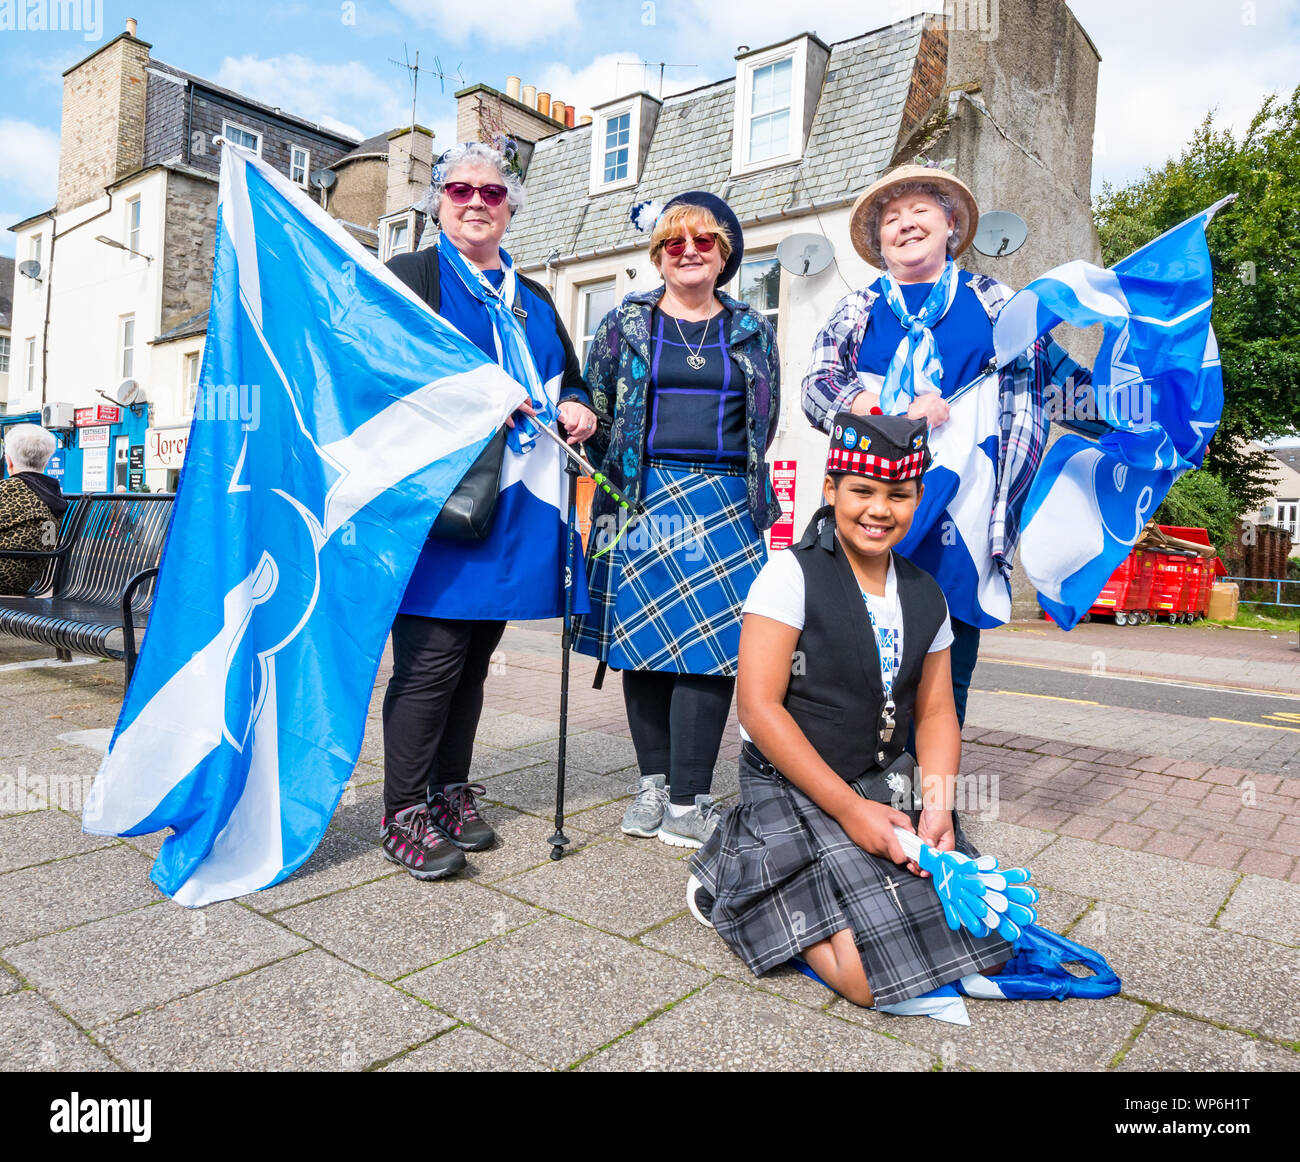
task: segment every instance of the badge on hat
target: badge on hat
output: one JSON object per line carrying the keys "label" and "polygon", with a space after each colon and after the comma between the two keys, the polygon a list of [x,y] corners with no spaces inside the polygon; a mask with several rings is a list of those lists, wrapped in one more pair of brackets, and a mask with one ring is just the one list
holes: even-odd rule
{"label": "badge on hat", "polygon": [[920,478],[929,466],[931,458],[928,447],[928,424],[924,418],[917,419],[896,415],[876,415],[860,416],[847,411],[836,415],[831,437],[826,469],[827,473],[846,473],[890,481],[901,481]]}

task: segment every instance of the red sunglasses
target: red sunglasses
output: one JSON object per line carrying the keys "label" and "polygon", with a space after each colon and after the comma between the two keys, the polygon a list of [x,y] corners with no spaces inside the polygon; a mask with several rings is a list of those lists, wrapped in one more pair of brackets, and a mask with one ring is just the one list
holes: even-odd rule
{"label": "red sunglasses", "polygon": [[[713,250],[717,241],[713,234],[694,235],[692,239],[696,251],[700,254],[707,254]],[[686,246],[686,239],[680,236],[666,240],[663,245],[663,249],[672,257],[679,257],[684,253]]]}
{"label": "red sunglasses", "polygon": [[454,182],[444,185],[444,193],[454,205],[468,205],[477,191],[484,205],[489,208],[497,208],[507,199],[508,191],[505,186],[498,184],[490,184],[478,186],[463,182]]}

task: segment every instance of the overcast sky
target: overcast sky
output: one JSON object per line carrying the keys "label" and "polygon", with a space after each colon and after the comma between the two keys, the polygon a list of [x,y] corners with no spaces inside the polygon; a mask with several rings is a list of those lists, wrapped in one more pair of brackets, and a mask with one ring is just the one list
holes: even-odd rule
{"label": "overcast sky", "polygon": [[[809,28],[828,41],[844,39],[940,4],[903,0],[818,0],[798,7],[785,0],[747,0],[741,7],[708,0],[391,0],[309,3],[240,0],[202,11],[154,1],[74,0],[86,15],[82,31],[7,30],[0,21],[0,228],[50,207],[55,195],[63,70],[121,31],[131,15],[156,58],[331,127],[366,136],[410,121],[410,75],[394,60],[419,51],[421,65],[448,75],[420,77],[418,117],[445,144],[454,139],[454,89],[478,80],[502,89],[509,73],[581,108],[638,87],[656,90],[663,61],[665,92],[685,89],[732,75],[737,45],[760,47]],[[1221,122],[1241,129],[1269,91],[1290,92],[1300,79],[1300,0],[1076,0],[1070,6],[1101,52],[1094,181],[1125,182],[1180,151],[1209,108],[1216,108]],[[0,4],[0,14],[18,7],[60,10],[46,0]],[[0,229],[0,254],[14,253],[12,233]]]}

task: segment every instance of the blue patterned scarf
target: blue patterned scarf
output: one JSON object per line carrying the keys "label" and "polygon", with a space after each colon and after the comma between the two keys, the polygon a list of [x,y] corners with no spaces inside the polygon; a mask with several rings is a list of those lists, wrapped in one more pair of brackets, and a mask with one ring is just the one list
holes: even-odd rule
{"label": "blue patterned scarf", "polygon": [[949,258],[941,275],[921,308],[914,314],[910,314],[900,286],[886,271],[880,278],[885,300],[906,332],[888,367],[881,392],[880,407],[887,414],[903,414],[917,394],[941,391],[943,364],[931,328],[944,317],[954,301],[960,285],[954,262]]}
{"label": "blue patterned scarf", "polygon": [[[439,234],[436,244],[469,293],[484,305],[493,329],[497,361],[508,374],[527,389],[532,405],[537,412],[537,422],[549,426],[556,422],[558,413],[546,392],[529,344],[523,320],[513,311],[518,289],[518,281],[513,261],[504,249],[500,250],[504,280],[499,292],[480,270],[464,258],[444,234]],[[529,429],[531,421],[525,421],[508,430],[507,442],[512,451],[523,452],[531,450],[538,436]]]}

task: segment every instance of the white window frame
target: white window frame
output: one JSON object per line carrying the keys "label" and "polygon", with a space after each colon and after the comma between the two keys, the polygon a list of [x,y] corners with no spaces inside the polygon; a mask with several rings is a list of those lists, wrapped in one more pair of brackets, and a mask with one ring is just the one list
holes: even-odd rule
{"label": "white window frame", "polygon": [[[38,232],[29,237],[29,259],[41,264],[43,235]],[[36,277],[28,280],[29,288],[32,293],[36,293],[44,280],[45,272],[41,269]]]}
{"label": "white window frame", "polygon": [[0,374],[8,375],[10,366],[11,352],[11,337],[7,335],[0,335]]}
{"label": "white window frame", "polygon": [[135,314],[128,314],[119,317],[118,338],[118,360],[119,380],[123,380],[135,378],[134,371],[135,337]]}
{"label": "white window frame", "polygon": [[[137,195],[128,199],[126,203],[126,244],[133,252],[142,253],[141,239],[142,227],[142,199]],[[129,261],[138,256],[129,253],[124,256]],[[133,216],[135,221],[133,226],[132,220]]]}
{"label": "white window frame", "polygon": [[[385,220],[382,224],[382,242],[381,249],[382,261],[389,261],[395,254],[410,253],[415,249],[414,231],[415,223],[415,215],[412,210]],[[406,226],[407,243],[404,248],[399,250],[394,250],[394,234],[396,226]]]}
{"label": "white window frame", "polygon": [[[590,172],[590,192],[594,194],[625,189],[635,186],[639,180],[640,141],[639,137],[642,118],[641,96],[635,96],[594,110]],[[628,169],[625,177],[609,182],[604,181],[606,128],[608,121],[627,114],[629,119]]]}
{"label": "white window frame", "polygon": [[35,337],[29,337],[26,341],[26,349],[24,383],[24,391],[31,392],[35,390],[36,344]]}
{"label": "white window frame", "polygon": [[1291,534],[1293,541],[1300,537],[1300,501],[1293,499],[1279,500],[1275,502],[1276,511],[1275,522],[1277,526],[1288,530]]}
{"label": "white window frame", "polygon": [[[310,176],[310,151],[304,147],[291,143],[290,149],[289,178],[304,189],[308,187]],[[303,159],[302,170],[302,179],[294,178],[296,156],[301,154]]]}
{"label": "white window frame", "polygon": [[182,387],[182,415],[191,416],[194,410],[201,373],[202,361],[202,350],[185,353],[182,357],[182,368],[183,372]]}
{"label": "white window frame", "polygon": [[233,129],[256,138],[257,145],[254,151],[259,158],[262,156],[263,134],[233,120],[223,119],[222,136],[231,139],[230,130]]}
{"label": "white window frame", "polygon": [[[588,333],[585,328],[589,300],[596,292],[613,291],[613,305],[618,306],[617,278],[611,277],[578,285],[575,289],[577,293],[577,308],[576,325],[573,332],[578,338],[577,349],[580,365],[585,367],[588,348],[595,335],[595,329]],[[603,315],[593,322],[598,328]]]}
{"label": "white window frame", "polygon": [[[786,42],[775,47],[748,55],[738,62],[734,116],[732,176],[751,173],[798,161],[802,156],[804,146],[803,131],[805,96],[807,81],[807,39],[802,37],[794,42]],[[750,138],[749,110],[752,98],[754,72],[786,59],[791,59],[790,130],[789,147],[785,152],[754,162],[748,161]]]}
{"label": "white window frame", "polygon": [[[752,254],[746,253],[734,279],[730,291],[734,297],[739,298],[741,290],[740,281],[742,272],[745,265],[761,263],[778,263],[778,272],[780,268],[775,249]],[[777,330],[782,298],[783,279],[778,277],[777,307],[771,310],[762,309],[758,311],[772,324],[774,331]]]}

